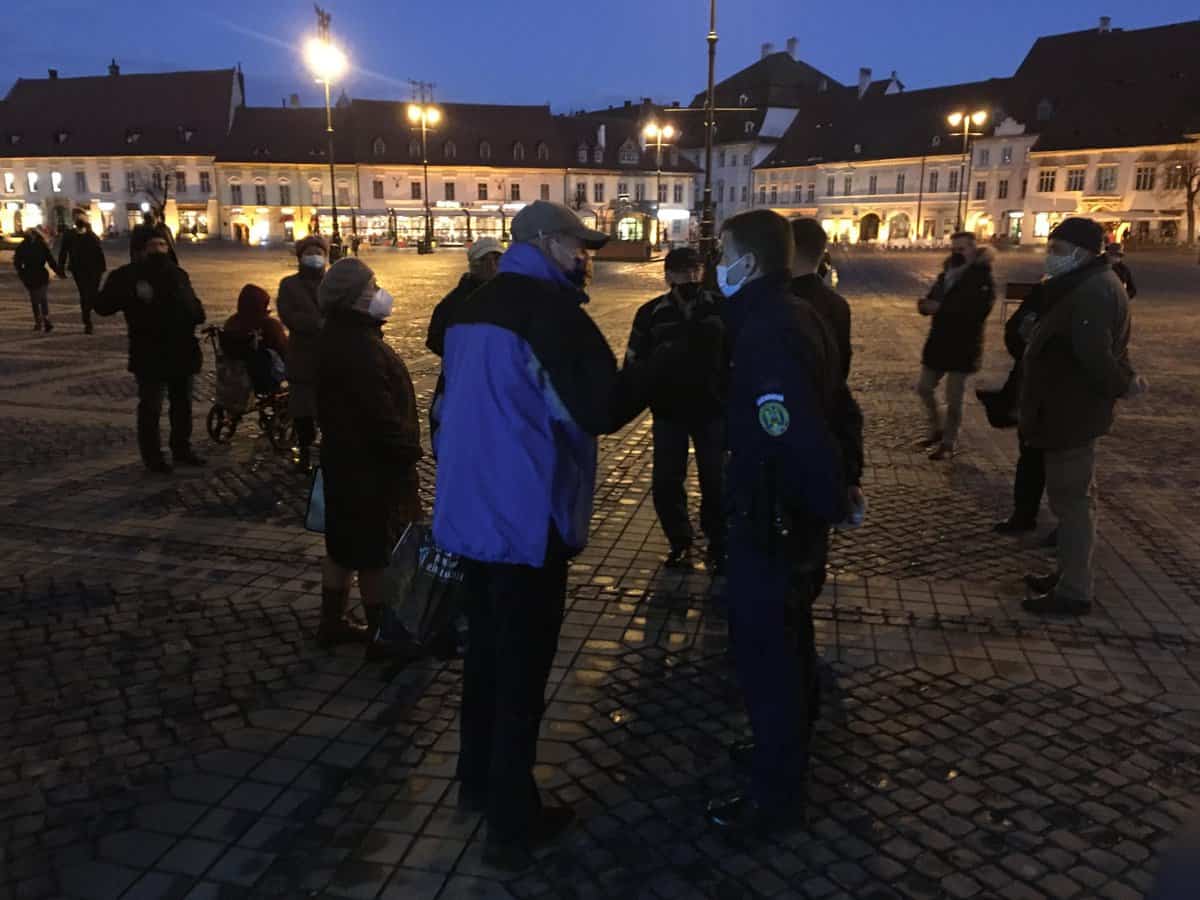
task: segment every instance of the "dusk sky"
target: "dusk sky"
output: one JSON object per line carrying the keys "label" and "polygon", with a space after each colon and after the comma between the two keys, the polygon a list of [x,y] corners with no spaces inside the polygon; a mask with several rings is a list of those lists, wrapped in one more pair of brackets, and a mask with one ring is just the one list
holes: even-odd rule
{"label": "dusk sky", "polygon": [[[526,0],[503,2],[410,2],[406,0],[338,0],[328,3],[335,37],[356,66],[343,87],[354,97],[408,99],[410,78],[434,81],[438,100],[508,103],[551,103],[556,111],[602,106],[644,96],[687,103],[704,84],[708,0],[605,0],[593,4]],[[1114,27],[1137,28],[1183,21],[1196,15],[1194,5],[1178,0],[1159,0],[1094,6],[1037,2],[957,5],[934,1],[803,4],[778,0],[720,0],[718,11],[718,78],[757,60],[762,42],[772,41],[781,51],[789,35],[798,37],[801,58],[846,84],[856,81],[859,66],[870,66],[878,78],[895,69],[909,89],[1011,74],[1036,36],[1095,27],[1100,14],[1111,15]],[[204,3],[146,2],[65,3],[52,1],[9,5],[0,73],[6,89],[19,76],[44,77],[49,66],[58,68],[63,77],[102,73],[113,55],[127,72],[243,65],[250,104],[273,105],[294,91],[312,103],[319,98],[297,50],[314,30],[313,4],[296,0],[210,0]]]}

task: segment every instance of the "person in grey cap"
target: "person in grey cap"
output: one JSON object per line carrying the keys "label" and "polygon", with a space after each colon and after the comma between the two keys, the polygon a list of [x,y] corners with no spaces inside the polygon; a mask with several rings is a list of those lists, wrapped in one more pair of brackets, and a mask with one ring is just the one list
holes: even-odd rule
{"label": "person in grey cap", "polygon": [[[384,573],[403,525],[423,517],[416,466],[422,454],[414,388],[404,363],[382,337],[382,329],[392,310],[392,296],[377,284],[373,271],[358,259],[350,256],[332,265],[321,282],[317,295],[325,322],[319,336],[316,371],[317,410],[323,433],[321,460],[325,494],[326,556],[323,567],[321,618],[317,636],[320,643],[368,642],[367,655],[371,658],[389,656],[391,648],[378,637],[384,609]],[[352,573],[357,572],[368,627],[346,618]]]}
{"label": "person in grey cap", "polygon": [[1049,234],[1042,310],[1030,334],[1023,358],[1024,373],[1019,414],[1021,442],[1044,451],[1046,489],[1052,511],[1058,519],[1057,570],[1050,574],[1025,576],[1030,592],[1022,605],[1028,612],[1079,615],[1090,612],[1093,596],[1093,552],[1096,536],[1095,507],[1095,441],[1111,430],[1116,400],[1145,392],[1146,380],[1135,375],[1129,359],[1130,316],[1125,291],[1103,256],[1104,234],[1100,225],[1089,219],[1073,217],[1064,220]]}
{"label": "person in grey cap", "polygon": [[497,274],[500,259],[504,249],[500,241],[492,237],[483,237],[474,241],[467,249],[468,271],[462,275],[457,286],[442,299],[434,309],[428,331],[426,345],[430,351],[439,357],[444,356],[444,342],[446,326],[449,313],[456,305]]}
{"label": "person in grey cap", "polygon": [[604,244],[608,235],[590,229],[567,207],[539,200],[523,208],[511,224],[513,244],[500,260],[499,273],[456,305],[447,319],[444,342],[444,394],[434,402],[440,424],[432,443],[438,460],[434,531],[438,547],[467,559],[467,608],[470,636],[464,668],[459,769],[461,807],[486,812],[489,830],[483,858],[490,865],[515,872],[533,864],[532,850],[560,836],[574,818],[569,807],[543,807],[532,775],[546,689],[564,611],[568,561],[587,545],[596,472],[597,436],[610,430],[617,364],[603,336],[582,307],[588,299],[582,290],[587,250]]}

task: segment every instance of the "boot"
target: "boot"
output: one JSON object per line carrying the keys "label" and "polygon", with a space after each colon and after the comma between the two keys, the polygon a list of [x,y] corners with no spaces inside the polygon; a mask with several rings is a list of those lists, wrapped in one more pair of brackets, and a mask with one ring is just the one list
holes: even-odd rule
{"label": "boot", "polygon": [[349,591],[323,588],[322,595],[321,618],[316,637],[319,644],[325,648],[344,643],[362,643],[368,641],[368,627],[346,617],[346,611],[349,600]]}
{"label": "boot", "polygon": [[383,637],[384,606],[380,605],[364,606],[369,636],[364,656],[369,661],[387,661],[405,663],[420,659],[430,655],[428,651],[405,634],[397,637]]}

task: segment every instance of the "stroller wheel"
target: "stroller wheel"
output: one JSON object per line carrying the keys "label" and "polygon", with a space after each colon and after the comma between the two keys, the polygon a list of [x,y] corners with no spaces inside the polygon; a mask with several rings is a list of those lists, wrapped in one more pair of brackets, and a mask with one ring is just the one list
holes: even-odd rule
{"label": "stroller wheel", "polygon": [[277,409],[264,425],[264,430],[274,450],[287,450],[295,443],[295,432],[292,417],[286,409]]}

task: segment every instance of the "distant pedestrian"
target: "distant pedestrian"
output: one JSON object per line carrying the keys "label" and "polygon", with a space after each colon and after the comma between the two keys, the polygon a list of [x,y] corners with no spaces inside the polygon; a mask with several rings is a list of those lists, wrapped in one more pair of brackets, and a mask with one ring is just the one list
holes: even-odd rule
{"label": "distant pedestrian", "polygon": [[617,365],[604,337],[581,306],[588,300],[577,284],[586,267],[586,250],[605,244],[608,235],[590,229],[566,206],[535,200],[512,220],[513,243],[501,260],[499,274],[469,296],[450,316],[445,334],[445,394],[438,403],[441,426],[433,443],[438,459],[434,531],[438,546],[468,560],[467,603],[470,636],[464,670],[459,772],[461,806],[486,811],[488,831],[482,858],[489,866],[518,871],[533,865],[532,850],[558,837],[574,819],[569,807],[543,807],[533,775],[547,682],[557,649],[564,609],[568,560],[586,547],[591,519],[597,456],[596,436],[610,429]]}
{"label": "distant pedestrian", "polygon": [[476,290],[498,274],[499,263],[504,250],[500,241],[492,237],[483,237],[475,240],[467,249],[468,271],[462,275],[458,283],[434,308],[428,328],[426,347],[440,358],[444,356],[444,346],[446,327],[452,312]]}
{"label": "distant pedestrian", "polygon": [[[960,231],[952,236],[951,253],[932,288],[918,304],[919,313],[933,318],[922,356],[922,367],[917,392],[926,408],[928,427],[925,443],[929,448],[929,458],[935,460],[949,458],[955,453],[961,424],[966,378],[980,369],[986,322],[994,301],[991,250],[977,246],[974,234]],[[946,415],[943,423],[935,389],[944,379],[946,383]]]}
{"label": "distant pedestrian", "polygon": [[[326,321],[319,335],[316,374],[317,407],[323,435],[321,459],[325,495],[326,555],[323,565],[321,619],[316,639],[324,645],[366,641],[368,657],[407,656],[408,646],[384,641],[380,635],[385,599],[384,573],[404,525],[422,519],[417,463],[423,457],[415,394],[408,369],[382,336],[382,328],[392,311],[393,297],[378,284],[374,272],[359,260],[349,256],[333,265],[320,283],[319,300]],[[346,617],[353,574],[357,572],[367,628]]]}
{"label": "distant pedestrian", "polygon": [[295,426],[298,447],[296,463],[304,472],[311,468],[311,450],[317,435],[316,373],[319,339],[324,320],[318,299],[320,285],[325,274],[329,248],[322,237],[310,235],[295,243],[295,251],[299,265],[299,271],[282,279],[279,285],[276,302],[279,317],[289,331],[289,342],[286,360],[289,385],[289,410]]}
{"label": "distant pedestrian", "polygon": [[167,241],[152,229],[139,226],[131,237],[131,250],[139,261],[117,268],[108,277],[95,303],[95,313],[105,316],[123,312],[129,332],[129,369],[137,379],[139,400],[137,417],[139,446],[143,463],[152,473],[170,473],[172,466],[163,458],[159,425],[164,390],[168,395],[170,407],[170,446],[175,466],[203,466],[205,461],[192,450],[192,378],[202,367],[201,349],[194,330],[205,321],[205,313],[186,272],[171,261]]}
{"label": "distant pedestrian", "polygon": [[718,299],[703,289],[703,262],[697,250],[676,247],[665,258],[665,278],[669,291],[640,306],[634,319],[625,357],[625,369],[634,371],[653,414],[653,447],[652,492],[655,509],[670,547],[665,565],[670,568],[689,568],[693,537],[685,488],[690,442],[694,448],[701,495],[700,524],[708,541],[707,562],[710,573],[717,574],[723,569],[725,554],[725,525],[722,498],[722,477],[724,446],[724,399],[727,370],[725,338]]}
{"label": "distant pedestrian", "polygon": [[1103,231],[1095,221],[1073,216],[1062,221],[1048,236],[1044,309],[1030,335],[1025,352],[1019,426],[1023,441],[1044,451],[1046,487],[1052,509],[1059,522],[1057,549],[1058,571],[1046,576],[1028,575],[1025,580],[1033,593],[1023,601],[1028,612],[1080,615],[1090,611],[1093,597],[1093,553],[1096,535],[1095,506],[1095,442],[1112,428],[1116,400],[1145,392],[1146,381],[1134,373],[1128,357],[1130,322],[1127,295],[1102,254]]}
{"label": "distant pedestrian", "polygon": [[1106,257],[1116,275],[1125,289],[1128,299],[1132,301],[1137,296],[1137,289],[1130,269],[1124,261],[1125,254],[1121,243],[1109,243],[1105,249]]}
{"label": "distant pedestrian", "polygon": [[106,270],[106,260],[100,240],[92,230],[85,210],[76,209],[73,216],[74,228],[64,233],[59,254],[58,265],[60,271],[68,271],[72,274],[79,293],[81,317],[86,335],[94,332],[91,314],[103,275]]}
{"label": "distant pedestrian", "polygon": [[28,292],[34,317],[34,330],[49,333],[53,330],[48,303],[48,291],[51,270],[60,277],[65,277],[55,260],[42,231],[38,228],[30,228],[25,231],[24,239],[14,252],[13,263],[20,280]]}

